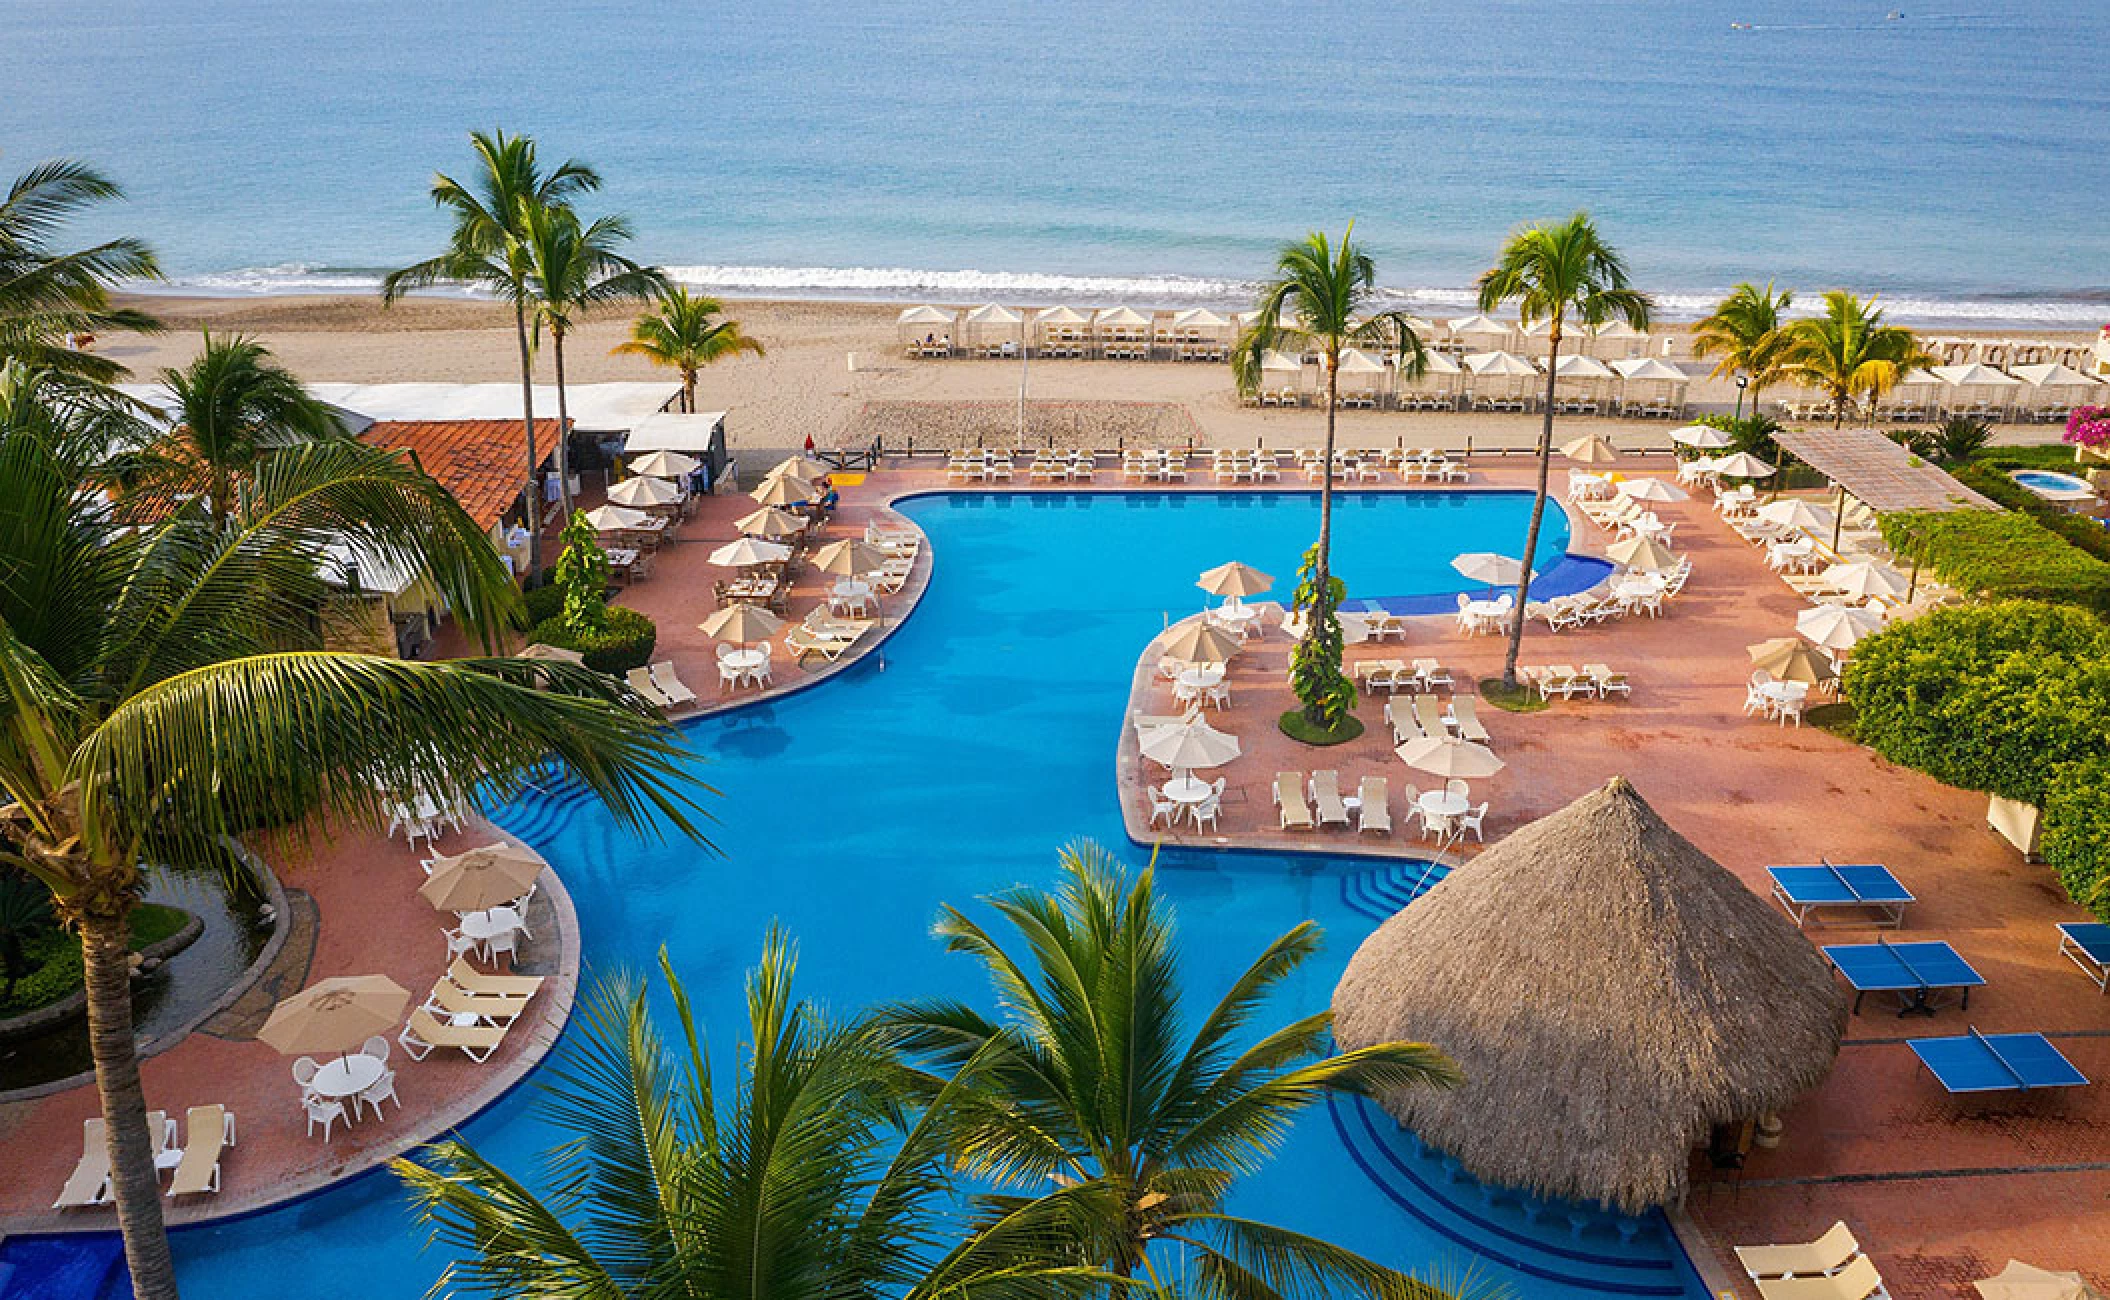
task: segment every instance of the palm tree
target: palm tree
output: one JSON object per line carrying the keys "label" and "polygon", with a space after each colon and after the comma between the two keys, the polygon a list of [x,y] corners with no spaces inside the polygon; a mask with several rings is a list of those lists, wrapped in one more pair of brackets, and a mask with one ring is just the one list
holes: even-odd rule
{"label": "palm tree", "polygon": [[463,284],[487,289],[514,308],[527,454],[527,506],[530,575],[541,572],[541,498],[536,481],[540,466],[533,412],[533,364],[528,317],[527,274],[520,248],[523,205],[562,205],[576,195],[600,188],[599,174],[583,163],[570,159],[544,175],[533,138],[501,132],[472,132],[470,137],[480,170],[468,184],[440,172],[429,190],[434,204],[451,214],[453,226],[447,249],[438,256],[392,273],[383,281],[383,301],[390,304],[414,289],[439,284]]}
{"label": "palm tree", "polygon": [[611,214],[584,225],[570,208],[523,201],[520,214],[520,252],[526,292],[537,335],[546,328],[551,338],[559,412],[558,473],[563,510],[568,514],[572,505],[568,456],[569,424],[564,363],[564,342],[580,312],[609,303],[646,300],[666,289],[666,278],[658,269],[644,267],[617,253],[616,247],[632,238],[628,219]]}
{"label": "palm tree", "polygon": [[1514,691],[1529,588],[1546,501],[1553,435],[1556,374],[1559,350],[1568,320],[1594,327],[1619,318],[1638,331],[1648,329],[1653,301],[1645,294],[1632,288],[1623,257],[1603,240],[1587,213],[1579,211],[1560,224],[1527,226],[1509,237],[1498,260],[1478,281],[1478,303],[1483,312],[1514,300],[1524,326],[1547,320],[1546,386],[1541,433],[1537,448],[1537,486],[1524,549],[1503,673],[1504,686]]}
{"label": "palm tree", "polygon": [[121,238],[73,251],[54,250],[49,244],[67,219],[99,203],[123,197],[119,186],[83,162],[59,160],[41,164],[15,178],[0,206],[0,363],[12,359],[98,383],[112,382],[128,372],[120,363],[64,346],[66,336],[114,330],[158,331],[161,325],[144,312],[110,306],[110,289],[126,280],[160,278],[155,254],[139,239]]}
{"label": "palm tree", "polygon": [[[1278,253],[1274,277],[1262,285],[1251,325],[1239,339],[1233,353],[1234,376],[1241,391],[1250,394],[1260,385],[1263,360],[1270,350],[1317,351],[1326,381],[1324,455],[1328,470],[1321,484],[1319,530],[1309,583],[1300,585],[1299,603],[1310,609],[1309,628],[1297,652],[1298,692],[1310,724],[1331,729],[1353,702],[1353,687],[1340,672],[1342,635],[1334,611],[1337,598],[1330,560],[1333,481],[1331,470],[1335,446],[1339,364],[1343,351],[1353,347],[1377,348],[1397,354],[1400,375],[1411,380],[1426,372],[1427,350],[1405,312],[1372,310],[1376,292],[1375,262],[1354,243],[1352,221],[1336,247],[1324,232],[1312,232],[1302,241],[1285,244]],[[1316,602],[1304,601],[1307,590]]]}
{"label": "palm tree", "polygon": [[1830,401],[1835,429],[1843,424],[1845,413],[1857,398],[1881,399],[1910,371],[1936,364],[1936,359],[1920,347],[1914,334],[1906,328],[1884,324],[1884,313],[1871,299],[1865,302],[1849,292],[1835,290],[1824,294],[1825,310],[1821,316],[1795,321],[1788,328],[1787,373],[1800,382],[1824,393]]}
{"label": "palm tree", "polygon": [[1049,1208],[991,1209],[982,1224],[953,1243],[938,1227],[956,1211],[946,1142],[952,1110],[943,1099],[917,1114],[904,1090],[904,1072],[896,1053],[861,1026],[829,1023],[811,1004],[793,1001],[794,953],[774,931],[748,984],[743,1068],[734,1089],[721,1095],[707,1066],[686,993],[662,953],[661,963],[681,1034],[671,1049],[653,1020],[642,981],[620,976],[604,981],[580,1013],[581,1042],[551,1087],[549,1118],[572,1139],[550,1153],[549,1194],[540,1196],[460,1140],[441,1142],[394,1166],[436,1239],[457,1253],[435,1288],[455,1295],[776,1298],[901,1296],[908,1300],[1026,1300],[1097,1292],[1110,1280],[1063,1251]]}
{"label": "palm tree", "polygon": [[612,348],[612,354],[641,356],[658,366],[678,370],[682,379],[681,411],[694,413],[698,373],[703,367],[741,352],[764,356],[763,343],[743,332],[737,320],[719,319],[724,309],[720,300],[706,296],[692,296],[684,286],[673,285],[661,292],[657,309],[634,320],[629,340]]}
{"label": "palm tree", "polygon": [[[128,963],[129,919],[149,869],[226,865],[233,836],[263,824],[312,828],[311,817],[376,822],[393,792],[415,787],[450,802],[519,789],[527,771],[553,755],[634,825],[656,813],[691,835],[693,804],[675,738],[624,689],[587,669],[498,658],[431,664],[318,651],[310,630],[325,534],[303,508],[308,486],[334,478],[344,444],[334,441],[282,449],[257,467],[258,499],[278,504],[217,527],[195,500],[129,525],[92,490],[114,416],[16,363],[0,369],[0,853],[51,892],[55,914],[81,937],[91,1050],[110,1144],[111,1184],[136,1295],[153,1300],[176,1296],[132,1035]],[[510,588],[488,545],[478,583]],[[469,613],[498,617],[511,608],[492,596]],[[457,534],[477,531],[455,506]]]}
{"label": "palm tree", "polygon": [[1718,356],[1712,376],[1727,379],[1741,372],[1746,378],[1755,413],[1763,389],[1786,378],[1789,338],[1783,317],[1793,303],[1793,290],[1776,291],[1771,281],[1762,289],[1748,282],[1738,283],[1694,329],[1692,350],[1696,357]]}
{"label": "palm tree", "polygon": [[895,1006],[879,1017],[905,1048],[932,1063],[927,1091],[964,1093],[978,1103],[958,1155],[970,1170],[1009,1188],[1061,1188],[1087,1213],[1079,1246],[1113,1274],[1160,1282],[1148,1245],[1164,1241],[1184,1249],[1201,1294],[1257,1297],[1313,1297],[1343,1294],[1434,1297],[1435,1290],[1322,1239],[1230,1214],[1224,1204],[1238,1179],[1262,1168],[1300,1113],[1329,1095],[1456,1083],[1454,1066],[1431,1046],[1395,1042],[1328,1056],[1332,1016],[1323,1010],[1257,1036],[1245,1032],[1269,995],[1320,947],[1317,927],[1305,921],[1275,940],[1197,1023],[1182,1013],[1171,911],[1155,895],[1153,870],[1128,878],[1103,848],[1087,843],[1064,850],[1060,892],[1012,889],[989,900],[1032,954],[1022,961],[966,915],[947,907],[935,927],[949,948],[981,959],[1008,1014],[998,1021],[965,1004],[936,1001]]}
{"label": "palm tree", "polygon": [[168,472],[201,479],[209,513],[216,526],[225,527],[233,510],[236,486],[253,475],[261,460],[280,447],[345,436],[345,431],[327,406],[311,396],[293,374],[277,364],[263,345],[240,336],[216,339],[207,331],[201,352],[185,368],[164,370],[161,377],[172,398],[172,443]]}

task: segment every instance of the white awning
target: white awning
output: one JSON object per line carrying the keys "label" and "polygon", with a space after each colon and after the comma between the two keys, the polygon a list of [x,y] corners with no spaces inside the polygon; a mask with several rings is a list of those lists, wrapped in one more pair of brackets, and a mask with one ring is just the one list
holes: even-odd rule
{"label": "white awning", "polygon": [[975,308],[967,313],[965,319],[968,324],[976,325],[995,324],[1015,325],[1021,322],[1023,318],[1019,312],[999,304],[989,303]]}
{"label": "white awning", "polygon": [[1129,328],[1146,327],[1152,322],[1150,317],[1128,306],[1120,306],[1101,310],[1094,317],[1094,325]]}
{"label": "white awning", "polygon": [[1611,368],[1627,381],[1660,381],[1678,383],[1690,382],[1689,376],[1675,366],[1656,358],[1634,358],[1611,362]]}
{"label": "white awning", "polygon": [[722,427],[726,411],[689,414],[659,412],[648,416],[631,429],[625,441],[624,453],[629,456],[653,451],[700,453],[710,449],[714,433]]}
{"label": "white awning", "polygon": [[1493,319],[1483,314],[1476,314],[1468,317],[1451,319],[1446,324],[1451,334],[1456,336],[1485,335],[1507,337],[1512,331],[1511,325]]}
{"label": "white awning", "polygon": [[2019,381],[2000,371],[1976,362],[1964,364],[1932,367],[1930,372],[1944,383],[1956,387],[1982,386],[1989,387],[2018,387]]}
{"label": "white awning", "polygon": [[[471,384],[415,383],[364,384],[322,383],[308,385],[309,391],[320,400],[373,421],[518,420],[521,416],[521,390],[517,383],[496,382]],[[623,433],[676,398],[680,386],[671,382],[611,382],[566,385],[567,408],[575,430],[584,433]],[[555,386],[537,384],[532,391],[537,419],[556,419],[558,406]]]}
{"label": "white awning", "polygon": [[1231,323],[1228,319],[1206,308],[1191,308],[1178,312],[1173,316],[1171,324],[1176,329],[1220,329],[1228,327]]}
{"label": "white awning", "polygon": [[1037,325],[1057,325],[1080,326],[1090,324],[1091,315],[1066,306],[1056,306],[1038,312],[1034,318]]}
{"label": "white awning", "polygon": [[1604,379],[1614,377],[1615,372],[1601,361],[1583,354],[1570,354],[1559,358],[1555,372],[1558,377],[1564,379]]}
{"label": "white awning", "polygon": [[1499,350],[1466,355],[1464,364],[1473,374],[1483,376],[1487,375],[1520,377],[1538,375],[1538,370],[1531,362],[1508,352]]}
{"label": "white awning", "polygon": [[902,326],[950,324],[954,321],[954,313],[929,305],[919,305],[904,309],[899,315],[898,321]]}
{"label": "white awning", "polygon": [[1350,348],[1342,350],[1338,369],[1341,374],[1380,374],[1385,372],[1384,364],[1361,350]]}

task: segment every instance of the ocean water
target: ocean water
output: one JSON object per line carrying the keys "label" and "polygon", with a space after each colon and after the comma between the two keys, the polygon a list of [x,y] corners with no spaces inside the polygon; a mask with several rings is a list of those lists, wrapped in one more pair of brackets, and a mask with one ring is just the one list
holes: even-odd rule
{"label": "ocean water", "polygon": [[1690,314],[1737,278],[1883,292],[1901,318],[2088,328],[2110,317],[2109,5],[2088,0],[1809,0],[1062,0],[848,4],[785,0],[639,6],[630,0],[348,0],[328,5],[259,0],[6,0],[0,11],[0,170],[56,154],[91,158],[127,183],[132,201],[92,225],[150,237],[181,286],[231,292],[367,287],[376,270],[428,254],[442,234],[423,194],[431,170],[464,166],[467,129],[504,125],[602,168],[608,204],[636,218],[640,253],[702,283],[745,293],[1177,303],[1238,298],[1282,239],[1356,219],[1389,288],[1433,311],[1456,305],[1512,225],[1588,207],[1673,314]]}

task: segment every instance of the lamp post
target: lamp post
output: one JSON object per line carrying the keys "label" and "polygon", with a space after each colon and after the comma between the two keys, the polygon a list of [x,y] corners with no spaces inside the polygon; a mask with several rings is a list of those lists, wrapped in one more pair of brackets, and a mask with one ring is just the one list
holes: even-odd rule
{"label": "lamp post", "polygon": [[1738,391],[1735,415],[1737,421],[1741,422],[1741,409],[1745,393],[1750,383],[1750,376],[1746,373],[1738,373],[1735,379],[1735,383]]}

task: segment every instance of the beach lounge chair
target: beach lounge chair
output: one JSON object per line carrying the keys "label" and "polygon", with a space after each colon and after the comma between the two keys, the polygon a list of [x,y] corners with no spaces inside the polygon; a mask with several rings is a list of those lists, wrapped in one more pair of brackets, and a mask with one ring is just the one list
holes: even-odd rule
{"label": "beach lounge chair", "polygon": [[1314,829],[1316,824],[1304,797],[1302,780],[1297,772],[1282,772],[1277,774],[1274,786],[1274,799],[1279,811],[1281,829]]}
{"label": "beach lounge chair", "polygon": [[457,957],[448,970],[448,979],[466,992],[487,996],[527,999],[540,990],[544,977],[540,976],[499,975],[480,972],[465,959]]}
{"label": "beach lounge chair", "polygon": [[1383,716],[1391,731],[1392,741],[1395,746],[1420,737],[1422,733],[1410,710],[1404,707],[1401,701],[1387,701],[1383,707]]}
{"label": "beach lounge chair", "polygon": [[2094,982],[2100,991],[2110,990],[2110,926],[2100,922],[2074,923],[2060,923],[2057,927],[2061,937],[2059,952],[2070,960]]}
{"label": "beach lounge chair", "polygon": [[425,1005],[425,1009],[453,1016],[472,1015],[494,1024],[510,1021],[524,1012],[528,1004],[526,999],[470,993],[444,979],[436,983]]}
{"label": "beach lounge chair", "polygon": [[1415,697],[1412,702],[1412,710],[1417,723],[1428,737],[1441,739],[1450,733],[1445,722],[1443,706],[1435,697],[1423,695]]}
{"label": "beach lounge chair", "polygon": [[1811,1277],[1796,1277],[1756,1280],[1762,1300],[1869,1300],[1876,1297],[1887,1299],[1889,1294],[1875,1265],[1864,1255],[1858,1255],[1836,1273]]}
{"label": "beach lounge chair", "polygon": [[[111,1171],[106,1124],[100,1117],[83,1120],[83,1153],[53,1204],[54,1208],[63,1209],[108,1204],[108,1183]],[[150,1128],[157,1126],[150,1115]]]}
{"label": "beach lounge chair", "polygon": [[1613,694],[1631,697],[1631,686],[1625,674],[1611,670],[1607,665],[1600,663],[1583,664],[1583,672],[1590,680],[1599,698],[1607,698]]}
{"label": "beach lounge chair", "polygon": [[650,704],[663,712],[676,706],[663,692],[645,667],[640,667],[628,670],[625,675],[625,682]]}
{"label": "beach lounge chair", "polygon": [[801,625],[790,628],[785,635],[785,646],[802,661],[808,654],[818,654],[827,662],[835,662],[854,645],[857,635],[845,637],[840,634],[826,635]]}
{"label": "beach lounge chair", "polygon": [[425,1007],[419,1007],[412,1011],[397,1041],[414,1060],[422,1060],[437,1048],[456,1048],[478,1063],[486,1062],[502,1044],[506,1030],[500,1026],[478,1025],[459,1026],[437,1020]]}
{"label": "beach lounge chair", "polygon": [[1337,772],[1333,770],[1318,770],[1311,774],[1307,793],[1312,801],[1320,827],[1337,825],[1345,827],[1350,824],[1347,809],[1339,793]]}
{"label": "beach lounge chair", "polygon": [[1458,696],[1453,699],[1451,711],[1456,723],[1458,732],[1463,739],[1485,744],[1491,740],[1491,736],[1478,716],[1475,699],[1467,696]]}
{"label": "beach lounge chair", "polygon": [[1387,779],[1377,776],[1365,776],[1359,785],[1358,831],[1374,831],[1388,836],[1393,828],[1389,813]]}
{"label": "beach lounge chair", "polygon": [[223,1106],[215,1104],[188,1108],[185,1121],[188,1140],[173,1176],[168,1196],[172,1198],[185,1195],[216,1193],[220,1190],[220,1159],[222,1151],[236,1144],[235,1116]]}
{"label": "beach lounge chair", "polygon": [[696,704],[698,698],[678,677],[673,662],[669,660],[652,663],[647,670],[649,679],[672,708]]}
{"label": "beach lounge chair", "polygon": [[1752,1279],[1819,1276],[1836,1272],[1860,1253],[1860,1245],[1843,1219],[1837,1222],[1820,1237],[1808,1243],[1734,1247],[1736,1255]]}
{"label": "beach lounge chair", "polygon": [[1413,668],[1424,688],[1429,689],[1443,688],[1448,689],[1454,686],[1453,677],[1437,660],[1426,658],[1413,660]]}

